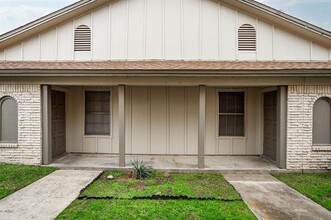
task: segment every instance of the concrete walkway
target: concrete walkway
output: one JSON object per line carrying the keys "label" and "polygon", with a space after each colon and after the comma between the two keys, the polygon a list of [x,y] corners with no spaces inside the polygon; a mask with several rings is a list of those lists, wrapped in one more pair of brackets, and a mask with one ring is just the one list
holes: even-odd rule
{"label": "concrete walkway", "polygon": [[93,181],[102,171],[63,170],[58,170],[51,174],[14,193],[5,198],[0,201],[0,219],[7,220],[28,220],[32,219],[36,220],[41,219],[39,220],[55,219],[71,202],[77,198],[81,190]]}
{"label": "concrete walkway", "polygon": [[258,218],[265,220],[283,220],[288,219],[299,220],[331,220],[331,212],[289,187],[268,174],[237,174],[224,174],[225,179],[232,184],[241,195],[243,199]]}

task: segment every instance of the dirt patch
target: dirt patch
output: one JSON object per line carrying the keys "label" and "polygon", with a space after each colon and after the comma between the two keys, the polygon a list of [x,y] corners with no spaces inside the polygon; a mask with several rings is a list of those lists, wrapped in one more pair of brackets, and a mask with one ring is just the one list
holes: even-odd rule
{"label": "dirt patch", "polygon": [[146,188],[145,183],[144,181],[140,181],[130,186],[129,188],[133,189],[144,190]]}
{"label": "dirt patch", "polygon": [[161,183],[161,179],[157,178],[156,181],[156,185],[159,185],[157,186],[161,185],[162,181]]}
{"label": "dirt patch", "polygon": [[136,179],[132,177],[134,176],[133,175],[132,172],[128,172],[119,177],[115,178],[115,181],[131,181]]}

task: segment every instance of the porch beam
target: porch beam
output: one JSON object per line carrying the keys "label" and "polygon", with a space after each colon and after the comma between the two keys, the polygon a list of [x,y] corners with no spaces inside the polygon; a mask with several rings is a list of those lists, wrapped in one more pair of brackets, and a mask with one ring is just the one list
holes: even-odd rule
{"label": "porch beam", "polygon": [[281,168],[286,169],[286,156],[287,154],[286,149],[287,141],[286,143],[287,133],[287,86],[278,86],[277,89],[277,145],[276,158],[277,166]]}
{"label": "porch beam", "polygon": [[52,161],[52,131],[51,126],[52,128],[51,119],[51,87],[47,85],[43,85],[42,88],[42,164],[47,165],[51,163]]}
{"label": "porch beam", "polygon": [[202,169],[205,168],[205,121],[206,115],[205,117],[206,111],[206,87],[202,85],[200,86],[199,87],[199,113],[198,132],[198,168]]}
{"label": "porch beam", "polygon": [[125,86],[123,85],[119,85],[118,88],[118,107],[119,127],[119,167],[125,167]]}

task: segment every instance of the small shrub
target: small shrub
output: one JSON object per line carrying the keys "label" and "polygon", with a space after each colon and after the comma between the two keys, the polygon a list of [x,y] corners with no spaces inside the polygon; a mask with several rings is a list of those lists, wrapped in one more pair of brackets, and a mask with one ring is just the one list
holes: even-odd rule
{"label": "small shrub", "polygon": [[138,179],[147,178],[145,177],[150,177],[152,174],[152,168],[148,166],[146,166],[144,161],[135,160],[130,162],[133,167],[133,178]]}

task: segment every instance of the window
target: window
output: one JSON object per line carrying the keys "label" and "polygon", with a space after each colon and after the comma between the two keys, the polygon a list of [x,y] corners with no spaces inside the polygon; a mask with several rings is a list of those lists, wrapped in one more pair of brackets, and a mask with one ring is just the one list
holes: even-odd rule
{"label": "window", "polygon": [[244,128],[245,108],[245,92],[220,92],[219,95],[219,136],[244,136]]}
{"label": "window", "polygon": [[1,116],[1,129],[0,133],[1,137],[0,138],[1,142],[12,143],[17,143],[18,139],[18,112],[17,103],[13,98],[9,97],[5,97],[0,100]]}
{"label": "window", "polygon": [[104,91],[86,91],[85,96],[85,135],[110,135],[110,92]]}
{"label": "window", "polygon": [[84,25],[81,25],[76,28],[74,36],[74,51],[91,51],[91,30],[88,26]]}
{"label": "window", "polygon": [[324,144],[331,144],[331,107],[330,100],[327,98],[320,98],[315,102],[313,110],[313,144],[321,145]]}
{"label": "window", "polygon": [[252,25],[248,24],[245,24],[241,26],[238,31],[238,50],[240,51],[255,52],[256,50],[256,31],[254,27]]}

